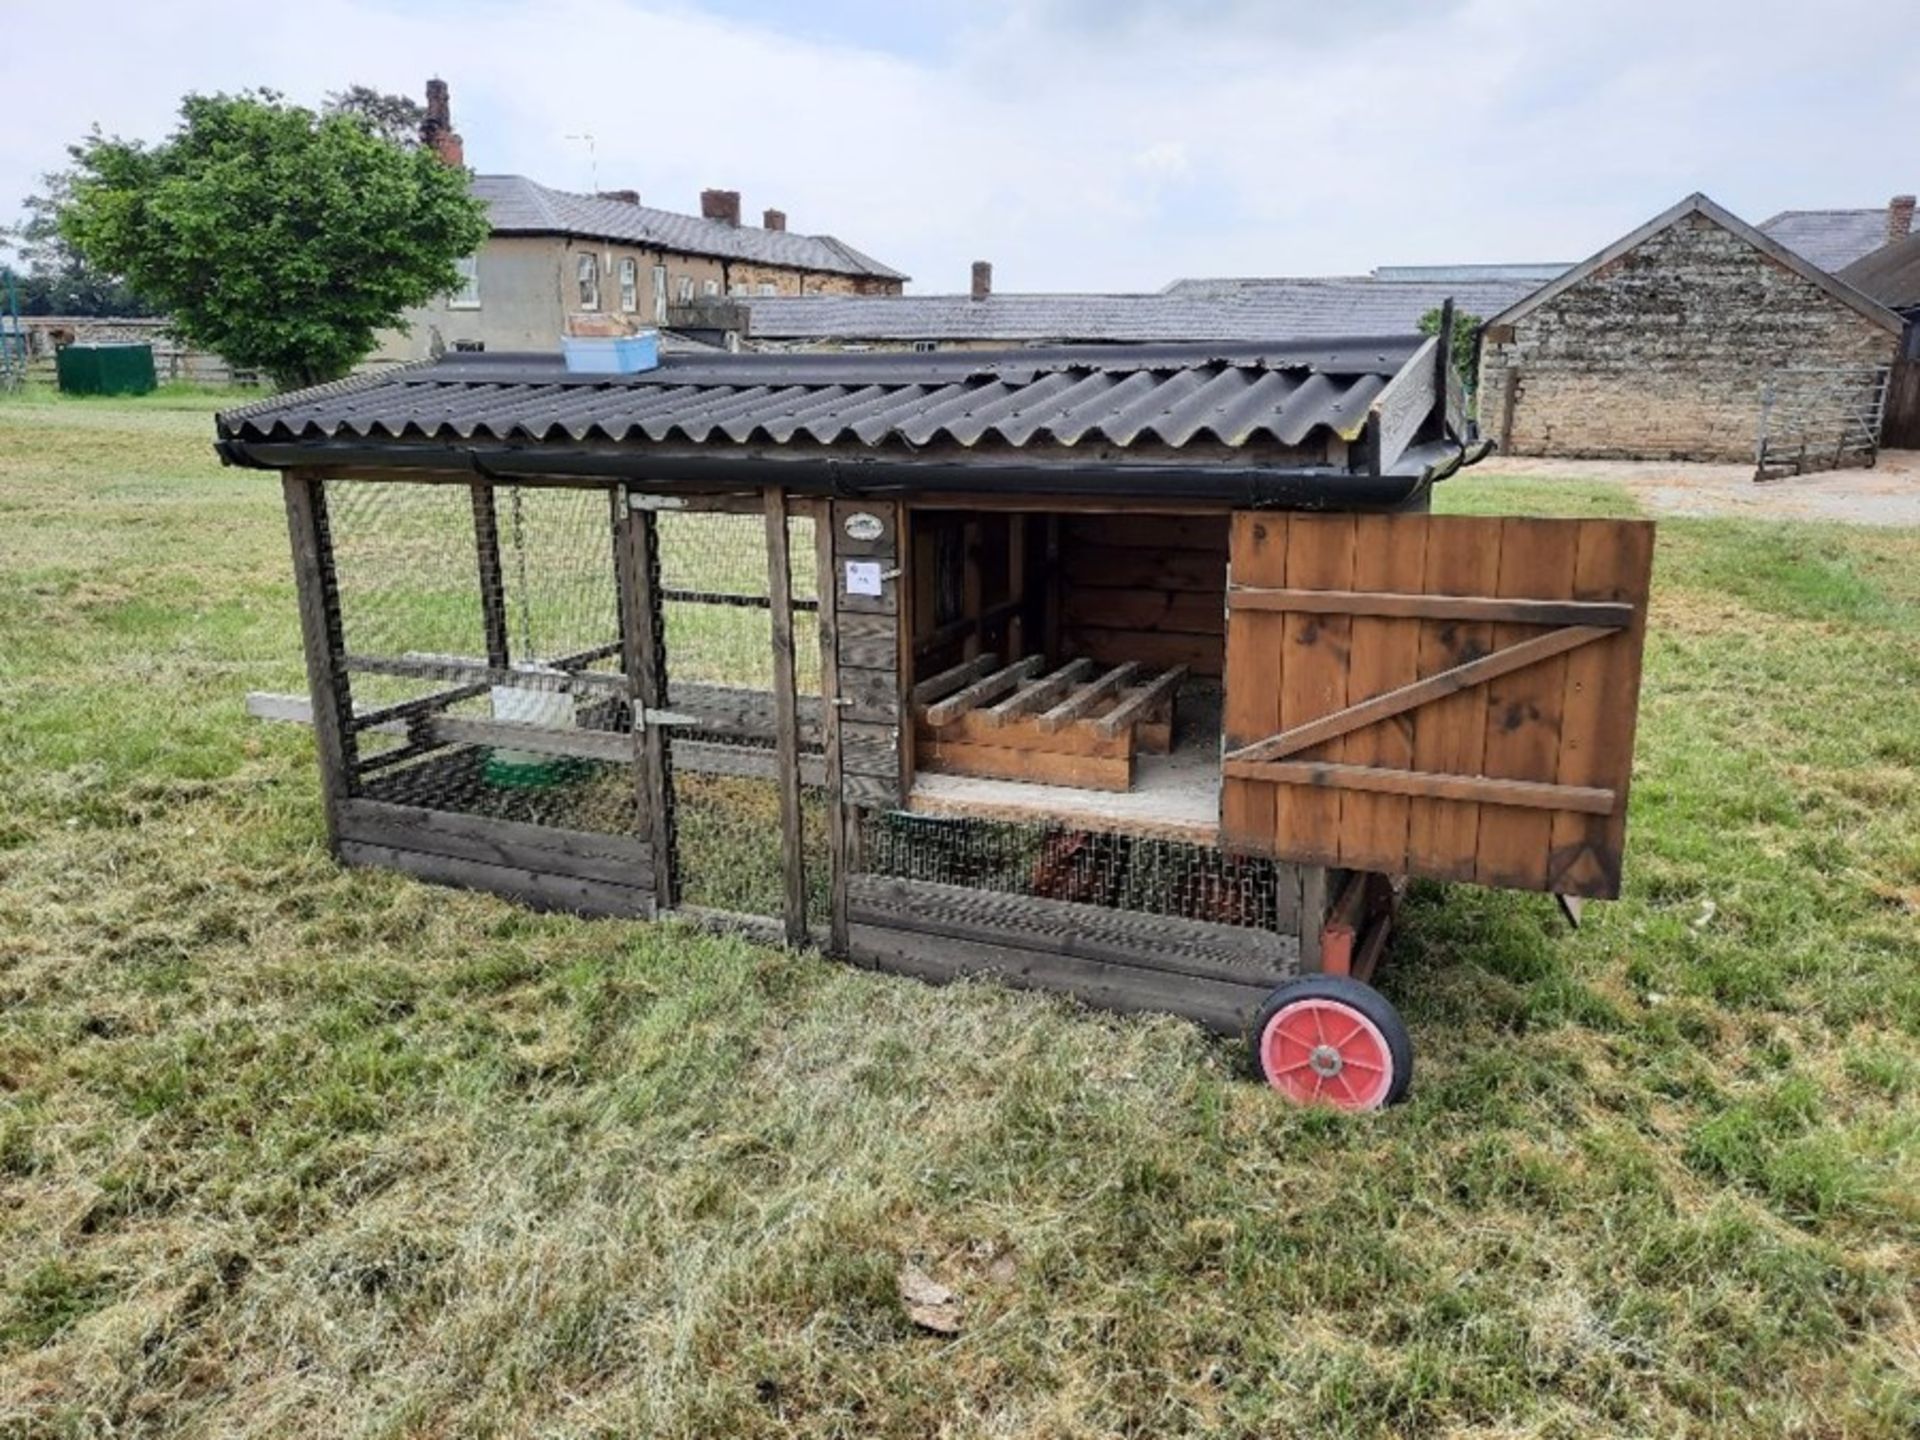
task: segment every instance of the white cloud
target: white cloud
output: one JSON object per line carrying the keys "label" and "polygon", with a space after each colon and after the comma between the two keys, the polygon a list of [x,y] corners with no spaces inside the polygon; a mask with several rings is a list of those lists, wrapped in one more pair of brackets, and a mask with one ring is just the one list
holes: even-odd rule
{"label": "white cloud", "polygon": [[918,290],[964,289],[969,259],[992,258],[1000,289],[1155,288],[1177,274],[1354,271],[1392,262],[1578,258],[1697,187],[1755,220],[1789,205],[1868,205],[1920,184],[1904,139],[1920,83],[1885,39],[1885,5],[1847,0],[1812,9],[1726,0],[1577,7],[1540,0],[1326,6],[1024,0],[966,8],[943,45],[889,54],[883,33],[862,44],[795,38],[768,24],[613,0],[527,5],[311,0],[295,9],[221,0],[174,0],[169,5],[43,6],[12,18],[0,78],[17,123],[0,130],[0,213],[94,121],[111,131],[158,138],[181,92],[269,84],[305,101],[355,81],[416,92],[430,73],[447,77],[471,164],[583,189],[589,182],[585,147],[564,136],[592,132],[602,187],[635,187],[651,202],[690,210],[706,184],[741,189],[749,216],[777,205],[798,229],[827,230],[917,275]]}

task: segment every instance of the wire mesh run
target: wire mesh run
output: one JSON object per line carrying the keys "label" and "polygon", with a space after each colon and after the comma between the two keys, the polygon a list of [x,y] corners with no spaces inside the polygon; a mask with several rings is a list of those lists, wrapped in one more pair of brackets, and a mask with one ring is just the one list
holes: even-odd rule
{"label": "wire mesh run", "polygon": [[[617,739],[632,729],[622,657],[610,490],[330,480],[324,487],[337,617],[355,733],[348,783],[355,796],[563,828],[637,834],[641,820],[634,768]],[[520,743],[501,743],[497,726],[517,727]]]}
{"label": "wire mesh run", "polygon": [[905,811],[860,811],[857,829],[858,868],[864,873],[1250,928],[1280,930],[1278,864],[1182,842],[1083,830],[1057,824],[927,816]]}
{"label": "wire mesh run", "polygon": [[[667,732],[678,899],[685,905],[776,918],[784,909],[784,860],[776,732],[773,606],[765,516],[759,512],[669,511],[655,519],[669,708],[687,719]],[[810,923],[824,923],[828,908],[827,805],[824,793],[822,679],[812,517],[797,515],[789,520],[788,549],[802,784],[802,849]]]}

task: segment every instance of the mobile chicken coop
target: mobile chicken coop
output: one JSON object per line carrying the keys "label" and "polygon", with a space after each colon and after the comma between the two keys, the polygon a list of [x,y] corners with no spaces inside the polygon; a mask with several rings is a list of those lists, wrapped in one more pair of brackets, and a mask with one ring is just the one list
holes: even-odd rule
{"label": "mobile chicken coop", "polygon": [[1401,1021],[1369,986],[1404,876],[1426,876],[1597,898],[1617,894],[1651,549],[1644,522],[1429,516],[1429,487],[1482,453],[1462,440],[1460,395],[1437,341],[1399,338],[948,353],[672,357],[636,376],[573,375],[555,355],[466,355],[253,404],[219,417],[219,449],[228,462],[282,471],[311,694],[251,697],[254,713],[314,726],[332,851],[341,859],[584,913],[643,917],[675,913],[816,945],[855,963],[936,980],[981,972],[1118,1008],[1166,1009],[1249,1039],[1263,1074],[1288,1095],[1372,1108],[1404,1090],[1412,1057]]}

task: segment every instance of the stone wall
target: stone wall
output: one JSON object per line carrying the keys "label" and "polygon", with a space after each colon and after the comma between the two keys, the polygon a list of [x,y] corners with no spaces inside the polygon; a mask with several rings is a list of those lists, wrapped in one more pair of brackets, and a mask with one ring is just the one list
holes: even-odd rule
{"label": "stone wall", "polygon": [[1763,387],[1813,383],[1780,375],[1787,368],[1885,365],[1893,359],[1898,336],[1697,211],[1687,215],[1506,326],[1489,327],[1483,342],[1479,394],[1480,431],[1517,455],[1747,461],[1753,459]]}

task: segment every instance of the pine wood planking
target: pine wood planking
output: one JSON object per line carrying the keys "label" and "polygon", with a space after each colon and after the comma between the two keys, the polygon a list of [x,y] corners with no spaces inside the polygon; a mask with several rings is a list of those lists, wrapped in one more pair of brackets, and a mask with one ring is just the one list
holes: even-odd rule
{"label": "pine wood planking", "polygon": [[[1280,613],[1248,611],[1231,614],[1227,628],[1223,720],[1226,749],[1234,749],[1266,738],[1279,731],[1283,657],[1284,617]],[[1229,547],[1234,581],[1250,585],[1277,586],[1287,583],[1287,534],[1289,518],[1286,514],[1244,511],[1233,514]],[[1227,777],[1223,782],[1221,800],[1222,843],[1237,851],[1272,855],[1276,845],[1276,786]]]}
{"label": "pine wood planking", "polygon": [[1133,589],[1200,591],[1224,594],[1226,558],[1216,550],[1156,550],[1100,545],[1063,546],[1062,571],[1070,585]]}
{"label": "pine wood planking", "polygon": [[1633,606],[1635,617],[1629,631],[1568,655],[1557,776],[1563,785],[1603,786],[1614,791],[1615,805],[1609,815],[1560,814],[1553,818],[1547,885],[1556,892],[1595,898],[1618,897],[1629,785],[1631,775],[1654,535],[1651,522],[1582,522],[1572,588],[1576,599],[1623,602]]}
{"label": "pine wood planking", "polygon": [[1062,613],[1068,626],[1181,633],[1220,637],[1224,630],[1224,606],[1220,595],[1209,592],[1081,587],[1067,593],[1062,599]]}
{"label": "pine wood planking", "polygon": [[1228,542],[1229,516],[1222,514],[1198,515],[1151,515],[1115,513],[1065,516],[1062,526],[1062,544],[1089,544],[1122,548],[1139,547],[1158,553],[1175,549],[1202,550],[1218,555]]}
{"label": "pine wood planking", "polygon": [[[1485,688],[1485,751],[1478,773],[1490,778],[1549,782],[1556,779],[1567,664],[1566,656],[1558,656],[1493,679]],[[1503,520],[1497,595],[1563,600],[1571,597],[1578,546],[1578,522],[1510,516]],[[1481,884],[1532,889],[1545,889],[1553,823],[1552,815],[1533,810],[1482,806],[1474,878]],[[1493,637],[1496,647],[1514,644],[1542,633],[1540,626],[1496,625]]]}
{"label": "pine wood planking", "polygon": [[[1284,680],[1280,687],[1280,728],[1290,728],[1345,708],[1351,651],[1351,617],[1288,613],[1284,618]],[[1355,516],[1341,515],[1294,517],[1288,531],[1287,583],[1301,588],[1349,589],[1354,581]],[[1341,795],[1293,786],[1276,787],[1274,842],[1286,856],[1300,863],[1323,865],[1339,864]],[[1304,750],[1297,758],[1344,761],[1347,736]]]}
{"label": "pine wood planking", "polygon": [[[1410,799],[1400,795],[1350,792],[1341,795],[1338,861],[1347,867],[1393,874],[1405,873]],[[1352,704],[1417,680],[1420,620],[1359,614],[1352,619],[1347,702]],[[1424,574],[1426,543],[1432,525],[1425,515],[1362,515],[1355,518],[1354,589],[1361,591],[1388,591],[1405,582],[1405,576]],[[1403,770],[1412,768],[1414,729],[1420,716],[1417,709],[1358,730],[1345,738],[1345,761],[1351,764]]]}
{"label": "pine wood planking", "polygon": [[[1502,523],[1498,518],[1462,517],[1433,521],[1422,574],[1422,589],[1429,594],[1490,595],[1499,579]],[[1481,812],[1477,802],[1416,798],[1408,803],[1408,868],[1424,875],[1451,880],[1473,880]],[[1414,722],[1413,769],[1438,773],[1478,774],[1484,751],[1486,707],[1483,691],[1472,688],[1422,707]],[[1416,671],[1421,679],[1485,655],[1493,649],[1491,625],[1472,621],[1426,620],[1420,623]]]}
{"label": "pine wood planking", "polygon": [[1132,783],[1132,755],[1110,757],[926,738],[919,742],[918,752],[923,769],[933,772],[1113,791],[1127,791]]}

